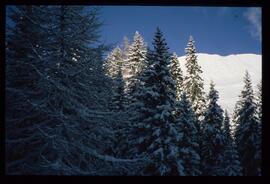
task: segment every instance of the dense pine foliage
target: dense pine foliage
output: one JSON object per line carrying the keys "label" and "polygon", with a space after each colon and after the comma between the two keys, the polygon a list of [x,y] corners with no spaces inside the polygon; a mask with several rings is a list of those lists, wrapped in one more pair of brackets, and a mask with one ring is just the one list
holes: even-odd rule
{"label": "dense pine foliage", "polygon": [[223,115],[223,111],[217,102],[218,98],[219,98],[218,93],[214,87],[214,83],[210,83],[210,89],[209,94],[207,100],[207,110],[205,111],[204,120],[202,124],[202,142],[201,151],[202,161],[203,175],[212,175],[214,176],[219,175],[223,175],[224,173],[223,163],[224,159],[225,142],[224,137],[222,130]]}
{"label": "dense pine foliage", "polygon": [[247,71],[244,78],[244,87],[240,95],[231,120],[228,113],[220,107],[218,91],[211,82],[209,94],[205,96],[204,83],[201,77],[202,71],[197,60],[194,38],[190,36],[186,50],[186,66],[187,72],[184,76],[176,54],[170,52],[165,37],[158,27],[155,33],[152,45],[147,45],[140,33],[136,30],[132,43],[125,36],[122,45],[117,46],[110,51],[110,47],[102,43],[100,32],[102,24],[98,17],[100,10],[90,7],[62,6],[12,6],[9,17],[15,25],[6,28],[6,87],[5,116],[6,174],[65,175],[137,175],[224,176],[261,175],[262,87],[260,82],[254,95],[249,75]]}
{"label": "dense pine foliage", "polygon": [[242,164],[243,168],[243,175],[260,175],[260,144],[259,121],[256,115],[256,103],[255,103],[253,91],[249,74],[246,72],[244,79],[244,87],[241,93],[239,101],[237,102],[238,108],[236,111],[235,123],[236,123],[235,137],[238,151],[241,156],[240,160]]}
{"label": "dense pine foliage", "polygon": [[205,107],[206,99],[205,101],[204,93],[203,80],[200,75],[202,72],[201,68],[198,64],[196,53],[195,45],[195,41],[194,41],[192,36],[190,36],[187,46],[186,50],[185,48],[186,54],[186,61],[187,75],[185,76],[184,85],[185,89],[190,100],[192,104],[193,109],[199,121],[202,121]]}

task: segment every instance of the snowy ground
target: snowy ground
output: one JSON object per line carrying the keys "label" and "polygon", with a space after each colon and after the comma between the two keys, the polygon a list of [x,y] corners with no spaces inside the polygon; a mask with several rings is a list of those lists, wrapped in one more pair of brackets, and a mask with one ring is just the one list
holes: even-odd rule
{"label": "snowy ground", "polygon": [[[216,88],[219,92],[220,99],[219,100],[219,104],[231,114],[233,111],[234,106],[242,89],[244,84],[243,79],[246,69],[251,76],[252,84],[256,92],[256,85],[260,82],[262,74],[262,66],[261,55],[251,54],[242,54],[223,56],[211,54],[197,53],[198,59],[198,63],[202,68],[203,72],[202,76],[205,82],[205,91],[207,94],[209,90],[209,86],[211,79],[216,84]],[[182,69],[185,76],[185,56],[183,56],[178,58]]]}

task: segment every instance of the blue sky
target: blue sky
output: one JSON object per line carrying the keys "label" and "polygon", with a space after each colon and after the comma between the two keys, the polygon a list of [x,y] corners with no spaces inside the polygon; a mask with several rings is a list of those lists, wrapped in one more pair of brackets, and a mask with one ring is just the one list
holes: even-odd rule
{"label": "blue sky", "polygon": [[180,7],[141,6],[102,6],[101,11],[101,18],[105,24],[102,29],[103,39],[108,43],[121,44],[124,36],[126,36],[132,41],[135,31],[139,31],[147,43],[152,45],[153,36],[158,25],[164,34],[171,52],[175,52],[179,55],[184,55],[184,49],[187,43],[189,35],[194,36],[197,52],[224,55],[243,53],[248,53],[261,54],[261,8],[229,7]]}

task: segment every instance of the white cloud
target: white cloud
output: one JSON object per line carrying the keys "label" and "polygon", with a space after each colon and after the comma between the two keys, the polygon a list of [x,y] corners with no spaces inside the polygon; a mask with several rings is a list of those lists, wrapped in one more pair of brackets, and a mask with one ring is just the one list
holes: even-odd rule
{"label": "white cloud", "polygon": [[262,30],[261,23],[261,8],[248,8],[248,10],[244,13],[244,17],[249,21],[250,25],[250,30],[251,36],[260,41],[261,41],[262,37],[261,30]]}

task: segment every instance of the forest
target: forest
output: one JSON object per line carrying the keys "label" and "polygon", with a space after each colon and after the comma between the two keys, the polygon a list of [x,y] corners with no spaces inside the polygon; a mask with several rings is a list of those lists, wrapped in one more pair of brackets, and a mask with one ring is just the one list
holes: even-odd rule
{"label": "forest", "polygon": [[190,36],[185,50],[187,74],[183,75],[176,53],[170,53],[165,37],[160,28],[156,28],[151,45],[147,44],[140,33],[136,29],[132,42],[125,36],[121,45],[113,46],[102,41],[101,31],[103,24],[99,17],[99,8],[88,6],[70,6],[66,5],[42,6],[11,6],[8,15],[13,24],[6,25],[5,48],[5,173],[9,175],[115,175],[166,176],[261,176],[262,85],[258,84],[256,89],[252,89],[252,83],[248,70],[243,77],[243,88],[236,103],[232,116],[218,104],[219,93],[215,88],[215,80],[211,83],[209,93],[205,93],[204,82],[201,76],[203,72],[198,63],[194,38]]}

